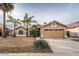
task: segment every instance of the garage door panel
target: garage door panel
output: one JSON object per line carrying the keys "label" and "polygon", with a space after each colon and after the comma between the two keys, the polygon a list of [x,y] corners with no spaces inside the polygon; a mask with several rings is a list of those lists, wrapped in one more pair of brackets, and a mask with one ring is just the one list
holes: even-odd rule
{"label": "garage door panel", "polygon": [[63,38],[64,36],[64,30],[45,30],[43,33],[45,38]]}

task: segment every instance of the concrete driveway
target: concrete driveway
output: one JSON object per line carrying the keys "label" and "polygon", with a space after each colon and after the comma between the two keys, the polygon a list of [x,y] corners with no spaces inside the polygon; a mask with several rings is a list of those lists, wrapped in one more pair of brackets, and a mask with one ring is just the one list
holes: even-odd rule
{"label": "concrete driveway", "polygon": [[79,42],[74,41],[66,39],[44,39],[47,41],[51,48],[54,52],[52,55],[79,55]]}

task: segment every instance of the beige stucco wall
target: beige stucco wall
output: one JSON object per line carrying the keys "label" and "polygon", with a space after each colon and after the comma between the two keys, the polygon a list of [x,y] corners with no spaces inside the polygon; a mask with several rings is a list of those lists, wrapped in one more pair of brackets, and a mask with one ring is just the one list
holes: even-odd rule
{"label": "beige stucco wall", "polygon": [[78,36],[79,38],[79,27],[75,27],[77,28],[67,29],[67,31],[70,31],[70,36]]}
{"label": "beige stucco wall", "polygon": [[77,28],[67,29],[67,31],[74,32],[79,32],[79,27],[75,27]]}

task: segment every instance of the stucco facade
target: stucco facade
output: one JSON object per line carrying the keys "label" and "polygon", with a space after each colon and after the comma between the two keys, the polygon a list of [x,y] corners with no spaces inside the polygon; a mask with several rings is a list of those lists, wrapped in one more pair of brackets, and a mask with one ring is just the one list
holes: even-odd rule
{"label": "stucco facade", "polygon": [[21,25],[20,27],[17,27],[15,31],[16,32],[16,36],[26,36],[26,32],[25,27],[24,29]]}
{"label": "stucco facade", "polygon": [[70,36],[73,37],[79,37],[79,22],[78,21],[73,23],[68,24],[67,32],[68,31],[70,31]]}

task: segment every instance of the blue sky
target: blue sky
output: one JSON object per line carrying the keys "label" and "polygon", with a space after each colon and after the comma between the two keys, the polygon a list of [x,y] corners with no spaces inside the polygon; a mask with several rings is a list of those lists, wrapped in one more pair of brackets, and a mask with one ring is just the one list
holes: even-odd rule
{"label": "blue sky", "polygon": [[[40,24],[43,24],[44,22],[48,22],[47,23],[51,21],[56,20],[65,24],[67,24],[77,21],[79,21],[79,4],[75,4],[71,3],[69,4],[65,3],[67,4],[61,3],[51,3],[47,4],[49,3],[43,3],[45,4],[41,3],[37,4],[39,3],[18,3],[14,5],[16,6],[15,7],[13,11],[12,12],[12,16],[15,18],[23,19],[23,18],[26,12],[27,13],[28,13],[29,16],[33,16],[32,15],[34,16],[33,20],[38,20],[36,21]],[[2,22],[2,12],[0,12],[0,22]],[[12,25],[10,23],[6,24],[10,27],[12,27]]]}

